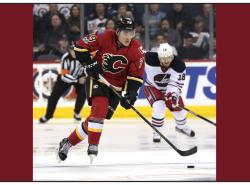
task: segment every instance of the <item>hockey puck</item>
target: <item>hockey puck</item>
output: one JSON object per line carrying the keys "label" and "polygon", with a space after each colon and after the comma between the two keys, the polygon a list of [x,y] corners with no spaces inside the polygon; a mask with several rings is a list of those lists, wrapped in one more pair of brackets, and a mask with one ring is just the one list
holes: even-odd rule
{"label": "hockey puck", "polygon": [[195,166],[193,165],[187,165],[187,168],[195,168]]}

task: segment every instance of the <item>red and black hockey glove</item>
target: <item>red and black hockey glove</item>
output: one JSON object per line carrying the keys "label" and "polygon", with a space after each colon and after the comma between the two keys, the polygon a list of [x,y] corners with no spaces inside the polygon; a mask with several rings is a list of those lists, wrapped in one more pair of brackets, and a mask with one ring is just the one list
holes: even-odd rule
{"label": "red and black hockey glove", "polygon": [[[120,101],[120,105],[126,109],[130,109],[134,104],[137,99],[138,93],[137,93],[139,89],[142,84],[143,83],[139,81],[141,80],[135,80],[127,79],[127,88],[125,87],[127,93],[122,98]],[[139,79],[141,78],[135,77],[133,77]]]}
{"label": "red and black hockey glove", "polygon": [[136,91],[131,91],[127,92],[124,96],[120,101],[120,105],[126,109],[130,109],[131,107],[132,106],[133,106],[136,100],[138,95]]}
{"label": "red and black hockey glove", "polygon": [[85,66],[86,67],[86,71],[87,75],[88,76],[92,77],[97,80],[99,79],[100,69],[100,68],[97,62],[95,61],[96,62],[92,62],[92,63]]}
{"label": "red and black hockey glove", "polygon": [[165,96],[166,101],[166,105],[170,110],[174,110],[177,106],[178,108],[179,96],[175,93],[167,93]]}

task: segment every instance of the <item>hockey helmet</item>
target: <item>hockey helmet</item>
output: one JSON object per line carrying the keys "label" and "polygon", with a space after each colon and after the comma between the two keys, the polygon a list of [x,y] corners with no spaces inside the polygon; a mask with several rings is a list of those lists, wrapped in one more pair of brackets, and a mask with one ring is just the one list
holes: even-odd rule
{"label": "hockey helmet", "polygon": [[169,66],[172,61],[174,57],[173,49],[172,46],[171,46],[167,43],[162,43],[164,44],[160,44],[160,45],[157,52],[159,60],[162,66],[167,67]]}
{"label": "hockey helmet", "polygon": [[126,18],[122,17],[122,18],[118,20],[116,26],[117,30],[134,30],[135,28],[134,21],[130,18]]}

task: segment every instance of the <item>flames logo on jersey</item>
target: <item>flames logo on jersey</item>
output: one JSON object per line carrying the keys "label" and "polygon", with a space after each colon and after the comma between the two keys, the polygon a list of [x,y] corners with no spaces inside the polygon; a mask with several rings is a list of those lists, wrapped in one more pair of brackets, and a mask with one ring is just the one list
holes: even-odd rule
{"label": "flames logo on jersey", "polygon": [[114,55],[109,53],[105,53],[104,55],[103,53],[103,68],[104,72],[108,72],[114,74],[118,73],[125,69],[126,68],[128,64],[128,60],[122,55]]}

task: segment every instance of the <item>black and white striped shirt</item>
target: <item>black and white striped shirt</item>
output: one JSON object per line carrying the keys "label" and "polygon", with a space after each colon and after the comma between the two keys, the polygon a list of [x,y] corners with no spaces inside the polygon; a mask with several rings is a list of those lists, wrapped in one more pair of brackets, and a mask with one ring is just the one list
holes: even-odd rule
{"label": "black and white striped shirt", "polygon": [[62,66],[61,71],[61,78],[64,82],[69,83],[77,83],[78,81],[78,77],[83,76],[84,76],[84,68],[77,59],[72,58],[72,57],[68,52],[64,54],[61,59]]}

